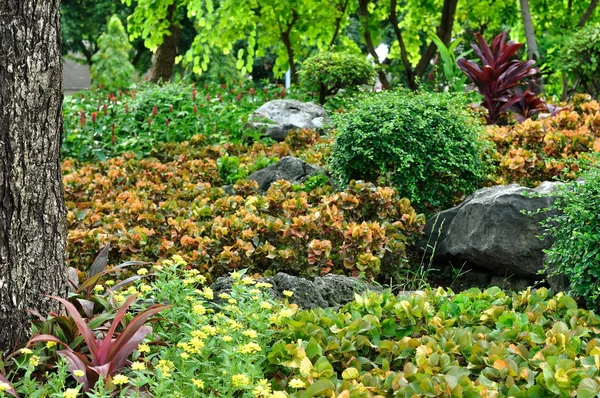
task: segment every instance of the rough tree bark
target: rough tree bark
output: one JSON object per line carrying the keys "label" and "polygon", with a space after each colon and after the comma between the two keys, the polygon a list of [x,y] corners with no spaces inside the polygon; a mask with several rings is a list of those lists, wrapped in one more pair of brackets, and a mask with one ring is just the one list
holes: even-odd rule
{"label": "rough tree bark", "polygon": [[167,18],[170,24],[169,30],[170,34],[163,37],[163,41],[161,45],[159,45],[153,57],[150,75],[150,81],[156,83],[161,82],[169,82],[172,76],[177,54],[177,49],[181,36],[181,27],[176,23],[174,23],[175,15],[177,8],[177,2],[174,2],[169,6],[168,11]]}
{"label": "rough tree bark", "polygon": [[67,292],[66,283],[66,247],[65,210],[60,161],[60,147],[62,131],[62,68],[60,24],[60,0],[5,0],[0,2],[0,352],[12,349],[19,343],[27,340],[30,329],[30,318],[25,310],[35,310],[42,314],[60,309],[55,301],[42,296],[42,294],[65,296]]}
{"label": "rough tree bark", "polygon": [[538,60],[540,55],[538,48],[532,19],[529,4],[529,0],[520,0],[520,6],[521,14],[525,32],[527,48],[528,59],[533,60]]}

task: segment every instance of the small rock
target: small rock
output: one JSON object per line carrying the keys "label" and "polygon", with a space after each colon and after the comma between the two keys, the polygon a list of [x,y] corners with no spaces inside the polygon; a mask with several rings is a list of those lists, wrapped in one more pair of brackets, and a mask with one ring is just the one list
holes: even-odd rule
{"label": "small rock", "polygon": [[266,103],[256,110],[249,118],[247,126],[253,129],[261,131],[264,135],[268,136],[277,141],[284,141],[289,131],[295,129],[315,129],[322,128],[325,124],[327,120],[327,115],[325,110],[320,106],[313,103],[305,103],[294,100],[274,100]]}
{"label": "small rock", "polygon": [[287,156],[289,157],[284,157],[278,162],[263,169],[257,171],[250,175],[247,179],[256,181],[258,185],[258,190],[262,193],[266,192],[273,182],[280,180],[285,180],[294,183],[300,183],[310,176],[321,170],[321,168],[316,166],[311,165],[297,158]]}

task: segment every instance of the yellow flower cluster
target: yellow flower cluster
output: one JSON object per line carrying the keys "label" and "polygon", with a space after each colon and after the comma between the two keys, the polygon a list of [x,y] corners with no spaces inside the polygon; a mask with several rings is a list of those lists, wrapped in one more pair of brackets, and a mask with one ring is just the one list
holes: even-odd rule
{"label": "yellow flower cluster", "polygon": [[161,372],[162,376],[166,378],[170,378],[172,374],[172,372],[175,368],[173,361],[161,359],[163,360],[159,360],[158,364],[156,365],[156,369],[157,369]]}
{"label": "yellow flower cluster", "polygon": [[238,351],[242,354],[248,354],[253,353],[260,352],[262,349],[260,345],[254,342],[251,342],[244,345],[238,347]]}

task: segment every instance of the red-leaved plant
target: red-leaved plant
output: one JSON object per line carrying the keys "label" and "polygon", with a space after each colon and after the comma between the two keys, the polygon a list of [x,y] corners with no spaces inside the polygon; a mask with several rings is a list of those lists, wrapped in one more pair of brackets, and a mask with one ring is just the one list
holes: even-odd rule
{"label": "red-leaved plant", "polygon": [[4,375],[0,374],[0,383],[2,388],[0,388],[0,393],[4,392],[5,393],[9,394],[15,397],[18,397],[17,392],[9,381]]}
{"label": "red-leaved plant", "polygon": [[[59,301],[64,305],[68,313],[77,326],[79,333],[84,339],[88,353],[75,351],[64,342],[52,335],[46,334],[41,334],[31,338],[28,345],[38,342],[54,342],[66,347],[57,353],[66,359],[69,371],[77,381],[83,385],[84,391],[91,389],[101,376],[105,382],[110,382],[111,378],[129,363],[128,358],[137,347],[152,330],[151,326],[144,326],[147,320],[169,306],[161,305],[153,305],[137,315],[129,322],[121,333],[115,337],[116,328],[120,324],[128,309],[133,303],[137,295],[130,296],[117,312],[107,333],[99,338],[90,327],[73,304],[64,299],[51,296],[50,297]],[[84,371],[84,375],[80,377],[75,374],[77,370]]]}
{"label": "red-leaved plant", "polygon": [[506,42],[507,32],[505,31],[494,38],[490,47],[481,34],[475,33],[478,44],[470,43],[482,64],[481,66],[474,61],[461,58],[457,60],[457,65],[475,85],[484,98],[482,104],[488,111],[487,120],[488,124],[495,124],[504,113],[514,109],[513,105],[525,100],[530,103],[535,95],[529,91],[523,91],[519,89],[524,80],[537,74],[537,70],[533,67],[535,60],[521,61],[513,58],[523,45],[512,41]]}

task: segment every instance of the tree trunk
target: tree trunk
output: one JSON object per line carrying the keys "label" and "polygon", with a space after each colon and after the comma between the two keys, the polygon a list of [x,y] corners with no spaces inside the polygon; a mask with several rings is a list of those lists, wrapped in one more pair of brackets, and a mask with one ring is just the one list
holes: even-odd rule
{"label": "tree trunk", "polygon": [[[436,32],[437,35],[444,44],[446,46],[448,46],[452,37],[452,31],[458,0],[444,0],[440,24]],[[437,51],[437,46],[432,41],[423,54],[419,62],[414,71],[414,76],[421,77],[424,75],[432,59]]]}
{"label": "tree trunk", "polygon": [[586,24],[593,14],[598,4],[599,0],[592,0],[590,4],[586,10],[584,14],[578,23],[578,27],[582,27]]}
{"label": "tree trunk", "polygon": [[291,83],[296,84],[298,83],[298,78],[297,67],[295,61],[295,56],[293,46],[291,42],[290,35],[293,28],[298,19],[298,15],[295,9],[292,12],[292,19],[290,23],[286,26],[286,30],[284,31],[281,25],[279,26],[280,30],[280,38],[285,46],[288,57],[288,62],[290,70],[291,78]]}
{"label": "tree trunk", "polygon": [[174,22],[177,5],[177,2],[173,2],[169,7],[167,17],[170,24],[169,30],[170,34],[163,36],[163,42],[157,48],[152,61],[152,65],[150,75],[150,81],[155,83],[162,82],[167,82],[171,79],[177,54],[177,49],[181,36],[181,28]]}
{"label": "tree trunk", "polygon": [[[369,16],[368,11],[368,4],[369,0],[359,0],[359,9],[362,20],[363,30],[364,30],[363,35],[367,49],[369,53],[373,58],[373,60],[377,66],[380,67],[380,62],[377,53],[376,53],[374,44],[369,30],[368,21]],[[383,89],[387,90],[391,89],[391,85],[388,80],[384,70],[378,68],[378,77]]]}
{"label": "tree trunk", "polygon": [[57,301],[41,296],[44,294],[66,296],[66,247],[65,210],[60,161],[60,150],[62,131],[62,69],[60,19],[60,0],[8,0],[0,3],[0,352],[13,349],[17,344],[26,341],[30,332],[30,317],[25,310],[35,310],[42,314],[60,309]]}
{"label": "tree trunk", "polygon": [[526,38],[528,59],[537,61],[540,57],[538,48],[529,5],[529,0],[519,0],[521,12],[525,33]]}
{"label": "tree trunk", "polygon": [[402,33],[399,27],[399,22],[397,16],[397,9],[396,11],[397,4],[397,0],[391,0],[390,5],[390,12],[389,19],[394,31],[399,44],[400,48],[401,59],[404,67],[405,73],[408,83],[409,88],[412,90],[416,90],[418,87],[415,81],[413,73],[412,66],[409,61],[405,43],[403,39]]}

